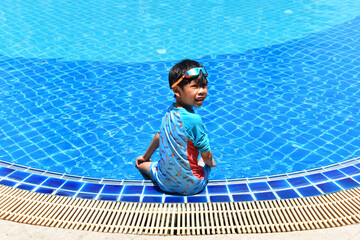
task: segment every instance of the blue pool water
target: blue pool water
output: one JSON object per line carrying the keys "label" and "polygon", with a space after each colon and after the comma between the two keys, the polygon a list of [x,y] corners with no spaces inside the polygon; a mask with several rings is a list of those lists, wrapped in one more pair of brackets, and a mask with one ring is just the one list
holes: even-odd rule
{"label": "blue pool water", "polygon": [[20,2],[5,1],[0,8],[0,160],[48,170],[86,176],[125,179],[141,179],[133,165],[134,159],[145,151],[153,135],[158,129],[162,115],[173,99],[167,85],[167,74],[172,65],[183,58],[195,58],[207,67],[210,74],[209,96],[202,108],[198,109],[208,130],[213,152],[218,164],[211,174],[211,179],[250,177],[304,170],[346,160],[360,155],[359,95],[360,45],[360,5],[354,1],[325,1],[191,1],[159,3],[155,2],[79,1],[75,3],[68,1],[24,1]]}

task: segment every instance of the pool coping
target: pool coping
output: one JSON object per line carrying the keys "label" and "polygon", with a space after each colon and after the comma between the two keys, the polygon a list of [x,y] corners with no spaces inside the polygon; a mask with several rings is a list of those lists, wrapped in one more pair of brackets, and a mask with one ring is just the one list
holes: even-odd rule
{"label": "pool coping", "polygon": [[0,184],[10,187],[41,193],[59,196],[65,196],[86,199],[129,202],[146,203],[205,203],[228,202],[242,202],[268,200],[276,200],[309,197],[317,196],[354,188],[360,186],[360,156],[346,161],[318,168],[296,172],[261,177],[218,180],[210,180],[208,186],[201,193],[191,196],[185,196],[165,194],[152,182],[148,180],[122,180],[93,178],[66,174],[42,170],[7,162],[0,160]]}

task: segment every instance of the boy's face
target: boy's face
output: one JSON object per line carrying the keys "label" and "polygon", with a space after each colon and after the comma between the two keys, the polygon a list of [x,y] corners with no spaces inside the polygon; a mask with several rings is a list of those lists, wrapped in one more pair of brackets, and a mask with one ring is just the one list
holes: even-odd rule
{"label": "boy's face", "polygon": [[207,86],[201,86],[197,83],[195,81],[191,81],[190,83],[183,86],[183,89],[177,86],[174,90],[175,94],[177,97],[177,102],[182,106],[186,108],[188,107],[192,108],[193,107],[201,107],[207,95]]}

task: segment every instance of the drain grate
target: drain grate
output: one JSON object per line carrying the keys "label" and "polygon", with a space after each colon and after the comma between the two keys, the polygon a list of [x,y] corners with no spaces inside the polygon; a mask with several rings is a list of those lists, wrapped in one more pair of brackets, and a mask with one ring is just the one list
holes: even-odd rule
{"label": "drain grate", "polygon": [[71,229],[105,232],[157,235],[195,235],[243,233],[262,233],[283,232],[327,228],[352,224],[360,222],[360,188],[356,188],[331,194],[312,197],[280,200],[242,202],[206,203],[181,203],[177,204],[137,203],[91,200],[58,196],[43,194],[12,188],[5,186],[0,186],[0,219],[30,224]]}

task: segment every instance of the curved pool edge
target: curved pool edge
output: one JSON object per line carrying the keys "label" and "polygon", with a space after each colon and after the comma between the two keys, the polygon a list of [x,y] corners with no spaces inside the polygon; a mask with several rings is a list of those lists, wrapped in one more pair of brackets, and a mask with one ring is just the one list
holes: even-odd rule
{"label": "curved pool edge", "polygon": [[99,232],[153,235],[198,235],[227,234],[260,233],[269,233],[299,231],[331,228],[360,223],[360,188],[356,188],[319,196],[302,198],[247,202],[203,203],[166,203],[162,204],[121,202],[92,200],[42,194],[4,186],[0,186],[0,219],[28,224],[51,227]]}
{"label": "curved pool edge", "polygon": [[58,196],[63,196],[84,199],[142,203],[205,203],[228,202],[241,202],[271,200],[279,200],[308,197],[312,197],[360,187],[360,156],[346,161],[318,168],[303,171],[277,175],[271,175],[262,177],[216,180],[210,180],[208,185],[201,193],[190,196],[183,196],[166,194],[160,191],[156,184],[148,180],[123,180],[94,178],[51,172],[6,162],[0,160],[0,184],[10,187],[34,192]]}

